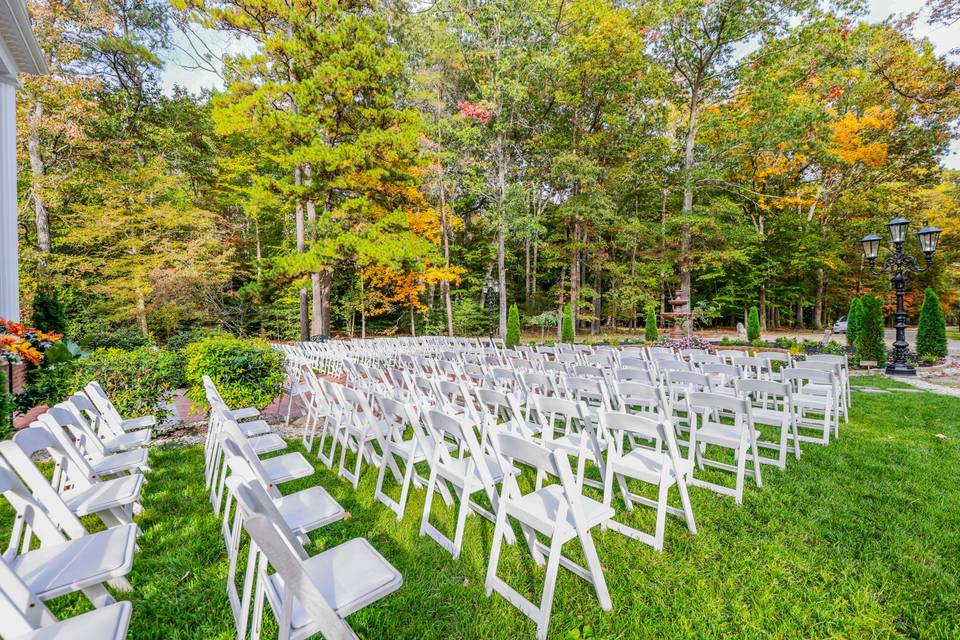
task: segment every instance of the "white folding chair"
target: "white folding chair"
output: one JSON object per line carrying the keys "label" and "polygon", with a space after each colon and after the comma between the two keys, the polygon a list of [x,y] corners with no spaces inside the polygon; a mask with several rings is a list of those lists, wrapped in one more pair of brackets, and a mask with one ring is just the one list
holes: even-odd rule
{"label": "white folding chair", "polygon": [[[697,466],[691,470],[688,484],[710,489],[720,494],[733,496],[737,504],[742,504],[747,459],[751,460],[754,480],[758,488],[762,486],[762,482],[757,445],[758,432],[754,429],[750,403],[746,400],[719,394],[703,392],[692,392],[686,397],[690,413],[690,438],[688,459]],[[695,477],[696,469],[703,470],[705,466],[735,473],[735,487],[733,488]],[[732,450],[735,461],[734,465],[707,457],[707,445]],[[729,415],[733,424],[725,424],[721,419]]]}
{"label": "white folding chair", "polygon": [[751,402],[752,408],[752,416],[754,424],[765,425],[779,429],[779,437],[777,441],[771,441],[758,438],[757,445],[761,448],[777,450],[778,454],[775,460],[761,455],[758,462],[774,465],[782,469],[786,468],[787,452],[792,451],[798,460],[800,456],[800,448],[794,404],[792,398],[792,390],[790,384],[763,380],[741,379],[736,382],[739,396]]}
{"label": "white folding chair", "polygon": [[[625,506],[632,512],[634,502],[655,508],[657,513],[654,536],[611,519],[606,522],[605,526],[650,545],[658,551],[662,550],[667,513],[683,517],[691,534],[697,533],[692,507],[689,500],[686,483],[693,464],[680,456],[672,424],[667,420],[653,420],[644,416],[620,412],[605,411],[600,413],[599,418],[611,440],[608,451],[603,503],[610,508],[614,491],[613,480],[617,480]],[[628,477],[658,486],[658,496],[656,501],[631,492],[627,484]],[[671,507],[668,503],[669,488],[675,485],[678,489],[682,508]],[[655,442],[653,447],[636,445],[636,439]],[[633,446],[627,450],[628,437]]]}
{"label": "white folding chair", "polygon": [[[406,428],[417,429],[416,423],[419,419],[411,408],[403,403],[375,393],[374,400],[380,412],[383,423],[382,458],[386,463],[380,465],[375,491],[375,498],[390,508],[397,515],[397,520],[401,520],[404,514],[410,488],[415,483],[420,486],[426,486],[427,480],[416,472],[415,464],[427,460],[427,451],[420,446],[420,439],[415,436],[405,439]],[[399,499],[395,500],[384,491],[384,484],[388,467],[401,488]],[[398,470],[402,465],[403,471]]]}
{"label": "white folding chair", "polygon": [[[41,504],[46,505],[61,500],[75,516],[96,515],[107,528],[133,523],[133,508],[139,501],[144,478],[141,474],[103,480],[93,474],[89,466],[77,464],[61,446],[49,431],[39,426],[19,430],[11,441],[0,442],[0,454]],[[33,463],[31,457],[40,451],[50,455],[54,463],[52,477],[49,481]]]}
{"label": "white folding chair", "polygon": [[[148,451],[145,447],[106,455],[101,455],[94,440],[85,439],[84,434],[76,429],[76,425],[83,420],[82,416],[78,420],[73,412],[67,410],[63,405],[68,403],[62,403],[41,414],[31,426],[38,425],[48,430],[79,466],[89,466],[93,474],[102,478],[126,475],[149,471],[148,460]],[[83,451],[79,448],[78,441],[82,441],[88,446]]]}
{"label": "white folding chair", "polygon": [[[78,591],[83,592],[95,607],[102,607],[116,602],[104,585],[107,581],[116,589],[128,591],[132,589],[125,578],[132,568],[137,532],[136,525],[128,524],[90,534],[61,500],[52,500],[43,505],[38,502],[4,461],[0,459],[0,491],[17,514],[7,548],[1,556],[37,598],[44,601]],[[30,536],[36,536],[41,547],[30,550]]]}
{"label": "white folding chair", "polygon": [[[503,479],[503,473],[496,458],[484,453],[472,425],[434,410],[428,410],[426,414],[426,424],[433,433],[438,446],[434,446],[430,460],[430,474],[419,534],[429,536],[454,556],[455,560],[460,555],[467,516],[473,511],[494,523],[497,516],[475,502],[472,497],[475,493],[484,492],[496,512],[499,500],[495,485]],[[448,538],[430,522],[431,509],[435,490],[451,485],[460,500],[453,539]],[[441,446],[449,441],[454,447]]]}
{"label": "white folding chair", "polygon": [[[78,445],[85,453],[89,447],[92,450],[87,455],[97,455],[101,457],[125,451],[137,449],[146,445],[151,439],[151,430],[147,429],[132,430],[112,437],[108,434],[98,435],[95,427],[84,416],[84,412],[89,416],[100,415],[86,394],[75,393],[67,401],[56,405],[71,414],[72,418],[69,423],[75,428],[78,439]],[[61,426],[67,426],[65,422],[61,422]]]}
{"label": "white folding chair", "polygon": [[260,639],[264,602],[268,603],[277,621],[279,640],[299,640],[319,634],[330,640],[356,640],[356,636],[344,618],[397,590],[403,583],[402,575],[364,538],[354,538],[310,558],[296,539],[278,522],[268,516],[247,485],[238,482],[235,492],[237,504],[245,513],[242,525],[250,537],[250,562],[256,562],[256,579],[251,636],[254,640]]}
{"label": "white folding chair", "polygon": [[[549,451],[559,449],[577,458],[576,474],[577,486],[581,488],[584,484],[600,489],[604,486],[602,480],[605,474],[605,466],[603,455],[608,443],[597,432],[587,409],[583,402],[565,398],[551,398],[535,395],[533,398],[534,414],[541,427],[540,441]],[[592,461],[599,471],[600,481],[586,478],[586,464],[588,460]]]}
{"label": "white folding chair", "polygon": [[[612,610],[612,604],[591,533],[593,528],[609,520],[615,514],[612,508],[583,495],[570,467],[566,453],[561,450],[551,451],[540,445],[507,433],[500,433],[492,436],[505,472],[490,557],[485,582],[488,597],[494,590],[536,623],[538,640],[546,640],[559,567],[564,567],[593,586],[603,610]],[[512,542],[512,527],[508,519],[519,521],[532,557],[538,565],[547,565],[540,605],[535,605],[512,587],[497,574],[503,541]],[[517,479],[520,465],[532,467],[538,476],[547,475],[557,478],[558,482],[523,494]],[[564,544],[575,538],[579,541],[588,566],[582,567],[562,554]],[[549,544],[541,543],[536,534],[549,537]]]}
{"label": "white folding chair", "polygon": [[98,412],[102,420],[101,428],[105,428],[115,437],[127,432],[140,429],[151,428],[157,424],[154,416],[149,415],[126,419],[121,416],[101,385],[96,381],[92,381],[85,386],[84,391]]}
{"label": "white folding chair", "polygon": [[119,640],[126,638],[132,610],[131,603],[124,601],[115,603],[60,621],[52,614],[45,604],[7,563],[4,559],[0,557],[0,615],[3,637],[14,640],[39,640],[74,639]]}
{"label": "white folding chair", "polygon": [[798,440],[823,444],[829,444],[831,432],[838,433],[839,391],[839,384],[833,371],[825,371],[803,368],[792,368],[781,371],[784,382],[791,385],[792,398],[797,428],[806,431],[814,430],[820,433],[819,437],[811,436],[801,432]]}

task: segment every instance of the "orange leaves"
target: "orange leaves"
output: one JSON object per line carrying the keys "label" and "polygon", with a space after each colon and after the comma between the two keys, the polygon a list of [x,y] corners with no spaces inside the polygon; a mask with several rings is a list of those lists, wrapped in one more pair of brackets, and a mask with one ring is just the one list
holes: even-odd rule
{"label": "orange leaves", "polygon": [[874,106],[865,110],[861,117],[852,112],[848,112],[840,119],[830,124],[832,135],[830,151],[848,165],[861,163],[871,168],[879,168],[886,162],[888,147],[884,141],[872,140],[876,135],[893,129],[895,114],[892,109]]}

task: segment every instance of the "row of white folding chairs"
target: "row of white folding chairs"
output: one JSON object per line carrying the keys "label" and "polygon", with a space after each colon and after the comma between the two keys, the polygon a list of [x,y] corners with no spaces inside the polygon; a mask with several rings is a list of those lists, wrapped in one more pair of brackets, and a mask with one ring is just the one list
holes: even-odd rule
{"label": "row of white folding chairs", "polygon": [[[298,451],[261,459],[260,455],[280,452],[287,444],[277,435],[250,409],[230,410],[224,403],[211,379],[203,378],[211,410],[207,442],[207,474],[213,508],[222,518],[221,530],[228,553],[227,590],[238,638],[260,636],[264,602],[268,603],[276,619],[280,638],[308,637],[319,632],[328,638],[355,638],[345,617],[400,587],[403,578],[365,539],[357,538],[310,558],[305,549],[309,532],[345,519],[346,512],[324,488],[316,485],[284,496],[277,485],[312,475],[315,470]],[[242,530],[249,536],[247,567],[240,589],[236,586]],[[255,419],[238,421],[241,416]]]}
{"label": "row of white folding chairs", "polygon": [[[575,536],[590,548],[589,529],[604,524],[662,549],[664,522],[667,512],[684,516],[692,532],[696,531],[685,485],[681,487],[682,509],[671,508],[666,503],[667,489],[679,480],[683,485],[689,464],[681,460],[668,422],[617,412],[600,412],[605,431],[620,434],[607,440],[620,441],[611,448],[620,452],[605,475],[605,502],[594,501],[582,495],[583,475],[579,456],[576,474],[569,467],[567,442],[562,437],[536,442],[509,423],[498,425],[494,420],[471,418],[466,398],[459,407],[450,404],[440,409],[397,401],[375,393],[367,397],[357,391],[324,381],[351,405],[340,412],[330,411],[339,420],[357,419],[369,434],[370,458],[379,468],[376,497],[392,506],[400,518],[411,480],[418,477],[408,454],[419,447],[432,472],[426,482],[428,494],[421,519],[421,534],[430,536],[456,556],[461,548],[465,519],[469,513],[478,513],[498,523],[488,570],[487,588],[497,590],[538,622],[539,636],[545,634],[557,561],[594,584],[605,609],[610,606],[599,564],[592,549],[584,547],[589,567],[582,568],[559,556],[561,544]],[[539,522],[540,532],[554,538],[550,547],[531,542],[531,551],[541,564],[545,553],[551,555],[543,603],[538,607],[522,599],[496,575],[500,542],[505,538],[512,543],[512,535],[505,521],[508,515],[520,521],[525,530]],[[624,474],[660,485],[656,532],[652,535],[614,522],[610,504],[615,476],[621,488],[625,487]],[[554,523],[537,517],[521,505],[528,504],[511,474],[517,467],[518,461],[535,466],[538,475],[562,475],[565,466],[567,481],[545,487],[539,482],[535,491],[562,507]],[[461,497],[453,539],[447,538],[430,523],[431,503],[436,491],[451,505],[454,494]],[[384,500],[382,482],[386,469],[396,466],[392,473],[402,482],[400,502]],[[625,451],[621,446],[627,434],[666,443],[663,449]],[[479,389],[477,394],[493,406],[520,413],[517,407],[496,390]],[[544,397],[536,403],[545,414],[559,404],[575,408],[583,418],[584,407],[576,401]],[[581,511],[580,531],[566,519],[565,509]],[[483,491],[495,512],[480,507],[470,496]],[[628,508],[646,499],[628,492],[623,496]],[[406,441],[401,438],[408,426],[413,428],[414,438]],[[509,453],[496,445],[512,438]],[[363,446],[367,443],[362,435],[357,444]],[[373,449],[375,442],[380,449],[378,457]],[[380,424],[371,424],[372,419],[381,419]],[[510,459],[505,465],[500,457]]]}
{"label": "row of white folding chairs", "polygon": [[[125,578],[132,568],[138,531],[132,517],[138,510],[147,457],[144,445],[149,439],[149,427],[156,423],[152,417],[123,419],[98,383],[92,383],[82,392],[48,410],[27,428],[18,432],[11,440],[0,442],[0,491],[17,513],[8,545],[0,560],[0,614],[3,618],[3,637],[43,638],[66,637],[126,638],[131,612],[130,602],[116,602],[105,584],[123,592],[132,589]],[[83,592],[97,610],[59,622],[45,605],[45,601],[74,592]],[[33,462],[35,453],[48,453],[55,466],[49,480]],[[90,534],[78,518],[89,515],[98,516],[106,530]]]}

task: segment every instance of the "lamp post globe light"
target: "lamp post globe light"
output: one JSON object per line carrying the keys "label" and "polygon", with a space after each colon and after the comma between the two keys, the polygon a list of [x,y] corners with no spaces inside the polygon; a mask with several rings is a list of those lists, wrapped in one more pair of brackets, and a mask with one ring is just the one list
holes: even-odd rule
{"label": "lamp post globe light", "polygon": [[904,246],[910,222],[899,216],[892,219],[887,225],[893,247],[893,253],[885,259],[878,269],[876,265],[881,238],[873,233],[865,237],[861,241],[864,258],[868,259],[870,271],[876,274],[891,274],[891,281],[896,295],[897,307],[895,318],[896,340],[895,338],[893,361],[886,368],[886,373],[894,375],[915,375],[917,370],[906,361],[907,349],[908,345],[905,334],[907,319],[904,303],[907,274],[926,271],[931,264],[941,230],[927,224],[916,234],[921,251],[926,261],[926,266],[922,266],[915,256],[904,254]]}
{"label": "lamp post globe light", "polygon": [[485,303],[488,308],[489,314],[489,338],[492,340],[494,333],[494,314],[496,301],[499,299],[499,294],[500,290],[498,281],[491,276],[493,275],[488,275],[485,280],[483,286],[483,292]]}

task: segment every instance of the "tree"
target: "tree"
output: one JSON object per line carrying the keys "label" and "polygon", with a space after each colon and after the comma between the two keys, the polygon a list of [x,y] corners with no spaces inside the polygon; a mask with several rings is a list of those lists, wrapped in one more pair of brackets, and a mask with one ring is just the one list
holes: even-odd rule
{"label": "tree", "polygon": [[575,333],[571,308],[571,304],[565,305],[563,310],[561,342],[571,344],[575,342]]}
{"label": "tree", "polygon": [[63,305],[59,299],[57,291],[48,285],[39,287],[33,301],[31,322],[33,326],[45,332],[66,333],[67,321]]}
{"label": "tree", "polygon": [[505,346],[510,347],[517,346],[520,342],[520,317],[518,308],[516,302],[510,306],[508,317],[507,330],[505,338]]}
{"label": "tree", "polygon": [[852,301],[847,317],[847,326],[846,339],[848,346],[855,346],[863,330],[864,313],[862,301],[860,297],[855,297]]}
{"label": "tree", "polygon": [[658,339],[658,332],[656,310],[655,305],[648,305],[646,310],[645,329],[645,341],[652,342]]}
{"label": "tree", "polygon": [[761,329],[758,308],[755,306],[750,306],[747,327],[747,337],[750,342],[758,341],[761,337]]}
{"label": "tree", "polygon": [[920,314],[916,342],[917,355],[921,358],[937,359],[946,357],[948,352],[946,333],[946,326],[945,317],[938,296],[932,288],[927,288],[925,294]]}
{"label": "tree", "polygon": [[886,363],[887,357],[882,306],[881,300],[872,294],[866,294],[861,298],[863,309],[863,327],[856,345],[856,351],[860,361],[875,361],[881,365]]}

